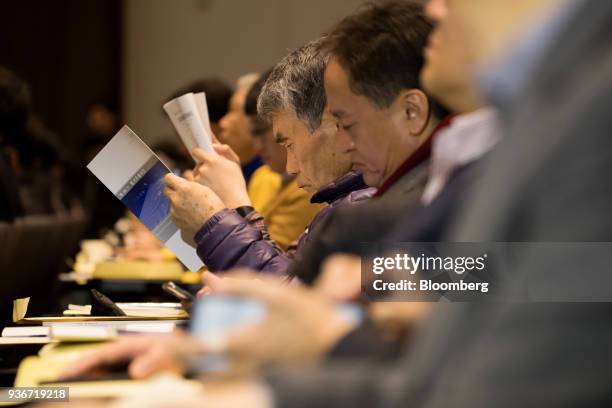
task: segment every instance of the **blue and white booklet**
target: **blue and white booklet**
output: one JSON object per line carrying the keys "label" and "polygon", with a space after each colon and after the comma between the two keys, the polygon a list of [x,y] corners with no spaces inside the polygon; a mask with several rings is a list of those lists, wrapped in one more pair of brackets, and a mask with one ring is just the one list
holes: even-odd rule
{"label": "blue and white booklet", "polygon": [[186,241],[181,235],[181,231],[170,219],[170,203],[163,192],[164,188],[163,177],[170,171],[150,148],[127,126],[123,126],[119,131],[94,158],[87,167],[143,224],[147,226],[160,241],[176,255],[178,259],[191,271],[196,272],[204,265],[197,255],[194,243]]}

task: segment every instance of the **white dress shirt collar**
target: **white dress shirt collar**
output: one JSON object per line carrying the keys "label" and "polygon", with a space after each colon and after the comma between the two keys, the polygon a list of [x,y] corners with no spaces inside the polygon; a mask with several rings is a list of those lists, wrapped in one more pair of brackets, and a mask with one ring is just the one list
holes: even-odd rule
{"label": "white dress shirt collar", "polygon": [[501,136],[497,123],[497,115],[495,110],[490,108],[483,108],[476,111],[454,117],[450,125],[438,133],[433,141],[431,162],[429,178],[421,199],[423,205],[429,205],[433,200],[443,189],[452,173],[456,168],[467,164],[480,158],[494,147],[498,142]]}

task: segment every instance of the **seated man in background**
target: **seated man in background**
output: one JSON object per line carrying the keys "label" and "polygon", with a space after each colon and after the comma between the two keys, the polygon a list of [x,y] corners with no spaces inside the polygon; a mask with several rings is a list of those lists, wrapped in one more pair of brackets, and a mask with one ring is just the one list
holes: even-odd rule
{"label": "seated man in background", "polygon": [[[306,233],[302,235],[296,247],[299,252],[315,227],[335,206],[354,203],[370,196],[373,191],[367,190],[360,175],[352,171],[350,157],[338,143],[336,123],[325,109],[326,103],[323,85],[323,72],[327,59],[326,54],[319,51],[320,39],[291,53],[273,69],[259,97],[258,111],[267,123],[272,123],[272,130],[276,140],[287,147],[287,173],[295,178],[305,193],[312,194],[311,201],[315,203],[325,202],[329,205],[317,213]],[[195,150],[202,163],[194,173],[195,179],[203,185],[186,192],[188,185],[177,177],[167,176],[169,194],[173,207],[175,221],[181,228],[191,230],[198,245],[198,252],[203,261],[213,272],[239,267],[246,267],[265,272],[284,275],[294,252],[285,253],[267,239],[255,212],[241,214],[235,210],[250,206],[243,182],[233,163],[221,156],[210,155],[200,150]],[[199,200],[204,204],[213,192],[226,206],[222,208],[209,205],[192,212],[190,204]],[[273,136],[268,134],[267,145]]]}

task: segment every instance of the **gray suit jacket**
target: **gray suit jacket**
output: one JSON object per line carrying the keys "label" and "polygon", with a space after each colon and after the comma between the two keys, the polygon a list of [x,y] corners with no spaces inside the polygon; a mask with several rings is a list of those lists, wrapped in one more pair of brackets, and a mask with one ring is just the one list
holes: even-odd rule
{"label": "gray suit jacket", "polygon": [[[503,303],[496,305],[472,304],[440,304],[429,320],[423,324],[410,351],[393,366],[337,366],[273,378],[279,406],[364,406],[447,407],[542,407],[611,406],[609,366],[612,361],[612,305],[605,303]],[[504,141],[491,156],[486,174],[475,188],[448,240],[473,241],[612,241],[612,182],[609,175],[612,169],[612,45],[612,1],[588,0],[578,9],[533,76],[525,94],[521,95],[507,115],[509,126]],[[565,264],[556,259],[534,256],[521,258],[516,267],[540,282],[547,282],[560,293],[576,294],[572,279],[556,280],[563,268],[574,267],[574,274],[600,282],[602,260],[573,252],[564,256]],[[610,286],[602,283],[601,295],[609,294]]]}

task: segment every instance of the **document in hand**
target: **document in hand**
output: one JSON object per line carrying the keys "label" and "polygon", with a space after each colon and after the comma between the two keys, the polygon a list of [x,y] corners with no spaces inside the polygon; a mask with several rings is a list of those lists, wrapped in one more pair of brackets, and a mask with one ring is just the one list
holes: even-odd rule
{"label": "document in hand", "polygon": [[198,257],[194,245],[184,240],[178,227],[170,219],[170,204],[163,192],[164,188],[163,177],[170,171],[147,145],[128,127],[124,126],[108,143],[88,165],[88,169],[129,209],[151,230],[161,242],[165,244],[190,271],[196,272],[204,265]]}
{"label": "document in hand", "polygon": [[211,131],[205,94],[201,92],[199,93],[188,93],[172,100],[164,104],[163,107],[180,137],[190,154],[195,147],[199,147],[210,153],[215,153],[212,147],[212,131]]}

